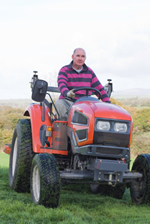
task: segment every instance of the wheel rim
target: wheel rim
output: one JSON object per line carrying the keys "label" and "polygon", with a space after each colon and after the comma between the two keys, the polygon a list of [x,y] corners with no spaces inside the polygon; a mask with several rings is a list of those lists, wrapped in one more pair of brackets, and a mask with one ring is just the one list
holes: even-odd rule
{"label": "wheel rim", "polygon": [[137,204],[141,203],[143,199],[145,191],[145,184],[144,171],[142,166],[138,166],[137,169],[137,171],[143,175],[143,176],[139,185],[139,195],[140,196],[136,197]]}
{"label": "wheel rim", "polygon": [[36,203],[38,203],[40,196],[40,178],[38,166],[36,165],[33,170],[33,178],[32,182],[33,190],[34,200],[35,198]]}
{"label": "wheel rim", "polygon": [[12,165],[12,176],[14,176],[16,166],[17,154],[17,144],[18,146],[17,141],[17,137],[16,137],[13,150],[13,154]]}

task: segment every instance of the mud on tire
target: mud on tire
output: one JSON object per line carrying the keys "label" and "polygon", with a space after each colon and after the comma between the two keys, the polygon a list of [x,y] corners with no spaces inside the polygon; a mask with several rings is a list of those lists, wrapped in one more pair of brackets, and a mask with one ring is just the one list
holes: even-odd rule
{"label": "mud on tire", "polygon": [[37,154],[34,158],[32,163],[31,174],[30,182],[31,184],[31,190],[32,198],[34,203],[44,205],[45,207],[49,207],[54,208],[58,206],[60,193],[60,176],[58,167],[54,155],[50,154]]}
{"label": "mud on tire", "polygon": [[11,147],[11,151],[9,165],[9,182],[10,188],[18,192],[29,192],[30,190],[30,170],[32,161],[34,154],[32,150],[32,140],[31,127],[30,120],[28,119],[23,119],[19,120],[15,128],[13,135]]}

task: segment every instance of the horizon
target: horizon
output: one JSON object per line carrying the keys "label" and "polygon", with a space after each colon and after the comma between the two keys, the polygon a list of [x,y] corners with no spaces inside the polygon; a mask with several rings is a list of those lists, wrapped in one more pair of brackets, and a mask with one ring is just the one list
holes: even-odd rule
{"label": "horizon", "polygon": [[[120,97],[124,96],[124,97],[128,95],[131,95],[131,97],[129,98],[138,97],[142,98],[142,95],[144,99],[147,96],[144,94],[148,93],[148,99],[150,96],[150,89],[138,88],[132,88],[134,89],[119,90],[115,91],[114,89],[111,95],[112,99],[114,95],[114,98],[117,97],[121,96]],[[28,98],[2,98],[4,99],[0,98],[0,102],[3,101],[18,101],[16,100],[21,101],[23,100],[26,101],[24,100],[29,101],[34,101],[30,98],[32,97]],[[58,96],[59,96],[59,93],[52,93],[55,94]]]}

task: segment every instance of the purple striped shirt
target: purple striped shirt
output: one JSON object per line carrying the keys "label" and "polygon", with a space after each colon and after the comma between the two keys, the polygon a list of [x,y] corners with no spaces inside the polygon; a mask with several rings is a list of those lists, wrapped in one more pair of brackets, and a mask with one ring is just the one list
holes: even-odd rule
{"label": "purple striped shirt", "polygon": [[[86,64],[83,65],[83,68],[79,73],[75,71],[72,67],[72,61],[70,64],[65,66],[60,69],[58,76],[58,87],[61,94],[58,99],[62,99],[66,97],[68,92],[72,89],[78,88],[81,87],[90,87],[95,88],[100,91],[102,98],[101,98],[103,102],[110,102],[109,99],[109,98],[104,88],[96,76],[94,72],[90,68],[86,66]],[[81,96],[85,96],[86,91],[84,90],[82,90],[75,93],[75,99],[77,99],[81,97]],[[92,92],[89,91],[89,95],[91,95]]]}

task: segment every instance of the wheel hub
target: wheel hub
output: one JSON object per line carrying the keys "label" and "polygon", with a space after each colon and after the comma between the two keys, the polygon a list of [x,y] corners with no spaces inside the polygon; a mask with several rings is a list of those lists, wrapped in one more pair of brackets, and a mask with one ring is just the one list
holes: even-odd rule
{"label": "wheel hub", "polygon": [[33,170],[32,183],[33,189],[33,193],[36,203],[39,201],[40,195],[40,181],[39,170],[37,165],[36,164]]}

